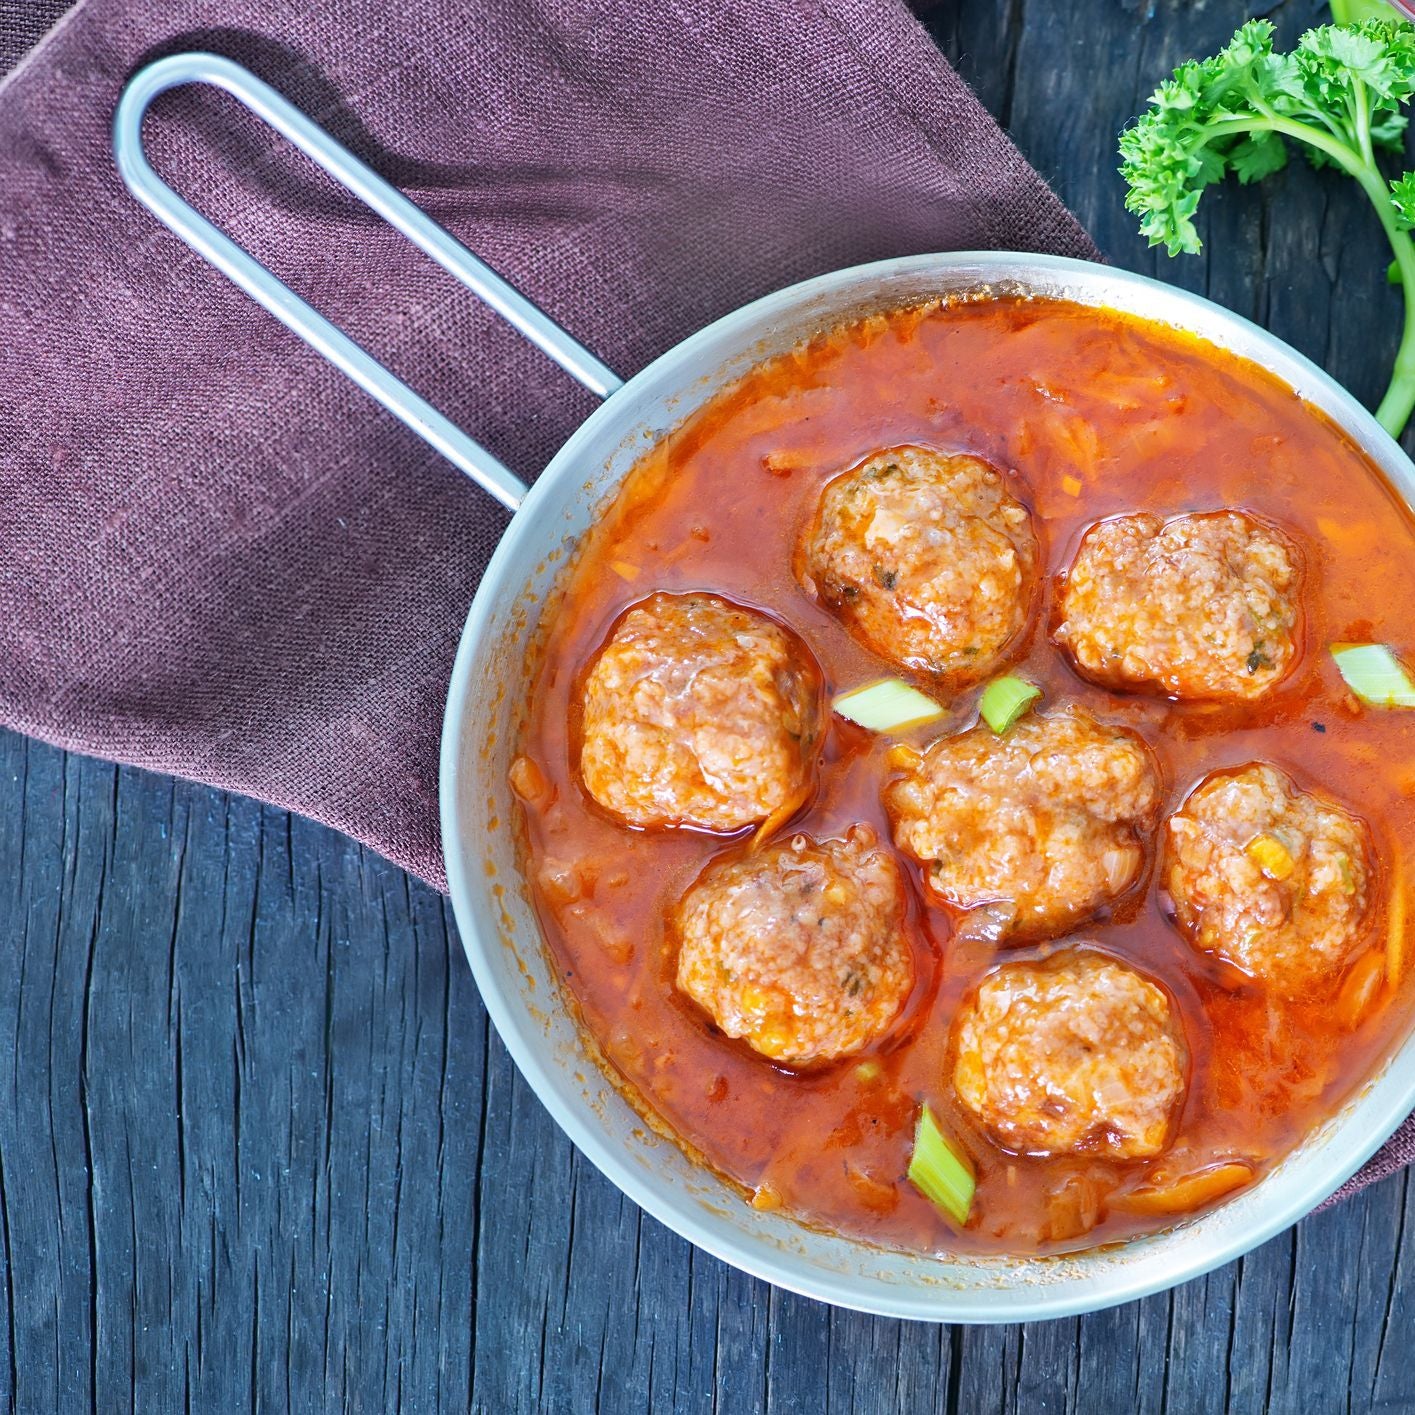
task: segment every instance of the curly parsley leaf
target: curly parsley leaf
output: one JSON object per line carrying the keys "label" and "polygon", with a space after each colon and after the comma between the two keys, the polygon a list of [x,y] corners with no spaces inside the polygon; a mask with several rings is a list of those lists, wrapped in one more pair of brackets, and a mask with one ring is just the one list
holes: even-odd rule
{"label": "curly parsley leaf", "polygon": [[1415,228],[1415,172],[1388,182],[1377,155],[1401,149],[1408,121],[1404,109],[1415,93],[1415,27],[1387,15],[1308,30],[1289,53],[1273,50],[1274,25],[1260,18],[1244,23],[1225,47],[1210,58],[1183,63],[1153,94],[1147,111],[1120,135],[1127,209],[1139,217],[1141,234],[1173,256],[1203,248],[1195,218],[1205,188],[1230,176],[1243,183],[1256,182],[1282,169],[1295,143],[1315,165],[1337,168],[1353,178],[1371,201],[1391,243],[1406,299],[1406,325],[1391,384],[1376,416],[1396,436],[1415,408],[1415,249],[1409,232]]}
{"label": "curly parsley leaf", "polygon": [[1407,172],[1391,183],[1391,200],[1396,213],[1397,222],[1402,230],[1408,231],[1415,227],[1415,173]]}

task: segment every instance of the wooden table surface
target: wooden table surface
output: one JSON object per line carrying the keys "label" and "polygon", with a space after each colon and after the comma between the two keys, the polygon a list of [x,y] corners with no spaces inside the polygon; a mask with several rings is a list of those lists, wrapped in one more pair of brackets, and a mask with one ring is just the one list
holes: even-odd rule
{"label": "wooden table surface", "polygon": [[[739,1275],[647,1219],[572,1151],[510,1064],[481,1007],[443,899],[343,838],[271,808],[0,735],[0,1404],[15,1411],[590,1411],[832,1411],[1322,1412],[1415,1410],[1409,1342],[1415,1334],[1415,1191],[1402,1175],[1297,1226],[1237,1263],[1167,1294],[1080,1319],[996,1328],[937,1328],[838,1312]],[[1195,288],[1274,329],[1370,400],[1380,393],[1399,322],[1374,221],[1349,184],[1296,167],[1256,190],[1213,192],[1203,222],[1212,256],[1171,263],[1144,250],[1121,208],[1114,133],[1179,59],[1215,48],[1250,11],[1241,0],[946,0],[927,15],[938,41],[1116,262]],[[1323,14],[1312,2],[1267,9],[1289,38]]]}

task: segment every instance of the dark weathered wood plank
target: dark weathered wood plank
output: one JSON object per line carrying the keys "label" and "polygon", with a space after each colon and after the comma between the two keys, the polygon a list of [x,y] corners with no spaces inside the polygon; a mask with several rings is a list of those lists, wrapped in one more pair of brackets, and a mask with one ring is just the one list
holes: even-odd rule
{"label": "dark weathered wood plank", "polygon": [[[0,734],[0,1368],[0,1410],[267,1410],[873,1412],[1308,1412],[1415,1409],[1407,1347],[1415,1316],[1415,1187],[1398,1179],[1298,1226],[1229,1268],[1169,1294],[1072,1321],[990,1329],[942,1329],[836,1312],[729,1271],[643,1216],[570,1150],[490,1034],[443,901],[345,840],[247,801],[78,759]],[[1175,264],[1144,250],[1121,207],[1113,135],[1170,65],[1220,43],[1249,10],[1235,0],[947,1],[930,12],[935,35],[1117,262],[1196,288],[1271,326],[1372,399],[1398,327],[1374,224],[1333,179],[1298,166],[1255,191],[1216,191],[1206,199],[1207,256]],[[1289,0],[1271,11],[1289,36],[1321,14],[1313,0]]]}
{"label": "dark weathered wood plank", "polygon": [[10,1104],[0,1109],[0,1234],[6,1259],[6,1406],[17,1410],[307,1408],[467,1408],[470,1377],[473,1217],[487,1043],[485,1022],[439,898],[329,833],[246,802],[77,759],[6,737],[0,783],[0,859],[5,860],[0,1013]]}

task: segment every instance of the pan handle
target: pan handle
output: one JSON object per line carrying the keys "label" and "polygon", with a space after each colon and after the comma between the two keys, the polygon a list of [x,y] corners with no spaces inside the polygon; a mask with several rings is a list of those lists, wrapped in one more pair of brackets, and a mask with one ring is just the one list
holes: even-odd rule
{"label": "pan handle", "polygon": [[236,62],[210,53],[188,52],[157,60],[138,71],[126,84],[115,112],[113,131],[115,163],[129,191],[180,238],[413,431],[514,512],[528,489],[514,474],[199,213],[156,174],[146,156],[141,137],[142,120],[151,101],[163,91],[190,83],[206,83],[231,94],[491,307],[592,393],[606,398],[623,384],[614,372],[393,187],[270,87]]}

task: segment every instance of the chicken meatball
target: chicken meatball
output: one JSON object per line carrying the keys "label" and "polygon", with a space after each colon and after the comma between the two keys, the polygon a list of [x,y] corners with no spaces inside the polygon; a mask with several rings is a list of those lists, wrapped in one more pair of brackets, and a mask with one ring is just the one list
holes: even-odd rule
{"label": "chicken meatball", "polygon": [[988,975],[954,1022],[954,1082],[958,1095],[1002,1146],[1035,1156],[1094,1152],[1120,1160],[1154,1156],[1166,1146],[1174,1113],[1185,1088],[1185,1053],[1167,994],[1136,971],[1102,954],[1069,950],[1042,963],[1009,962]]}
{"label": "chicken meatball", "polygon": [[1147,744],[1131,730],[1103,724],[1077,708],[1024,718],[1001,736],[981,725],[956,736],[941,738],[884,791],[897,846],[922,865],[926,888],[946,903],[966,911],[988,905],[994,928],[1001,936],[1042,937],[1057,935],[1123,894],[1139,879],[1145,859],[1145,841],[1156,824],[1160,795],[1157,767]]}
{"label": "chicken meatball", "polygon": [[903,882],[898,866],[868,826],[856,825],[841,839],[815,840],[801,833],[761,850],[714,863],[683,898],[676,911],[678,988],[705,1010],[728,1036],[745,1039],[760,1054],[790,1065],[808,1065],[847,1056],[883,1035],[899,1012],[914,982],[913,954],[905,931]]}
{"label": "chicken meatball", "polygon": [[1297,653],[1296,630],[1301,577],[1298,552],[1285,533],[1245,514],[1228,511],[1180,516],[1166,522],[1151,514],[1125,515],[1099,523],[1085,534],[1071,568],[1062,576],[1055,638],[1082,676],[1106,686],[1157,691],[1177,699],[1254,700],[1269,691],[1289,672]]}
{"label": "chicken meatball", "polygon": [[803,535],[798,556],[798,578],[838,616],[853,635],[874,652],[906,668],[936,675],[957,686],[983,678],[1000,662],[1027,622],[1036,586],[1038,547],[1028,510],[1009,493],[999,472],[978,458],[904,446],[878,454],[826,485],[816,516]]}
{"label": "chicken meatball", "polygon": [[583,684],[580,764],[583,783],[596,802],[625,822],[638,827],[687,826],[728,833],[792,811],[813,789],[821,715],[821,675],[811,653],[795,635],[769,618],[711,595],[657,593],[622,615]]}
{"label": "chicken meatball", "polygon": [[1216,954],[1281,995],[1292,997],[1329,985],[1357,949],[1367,908],[1371,863],[1365,827],[1345,810],[1297,787],[1288,776],[1270,765],[1256,763],[1210,776],[1193,791],[1167,823],[1164,880],[1174,906],[1176,923],[1198,949]]}

